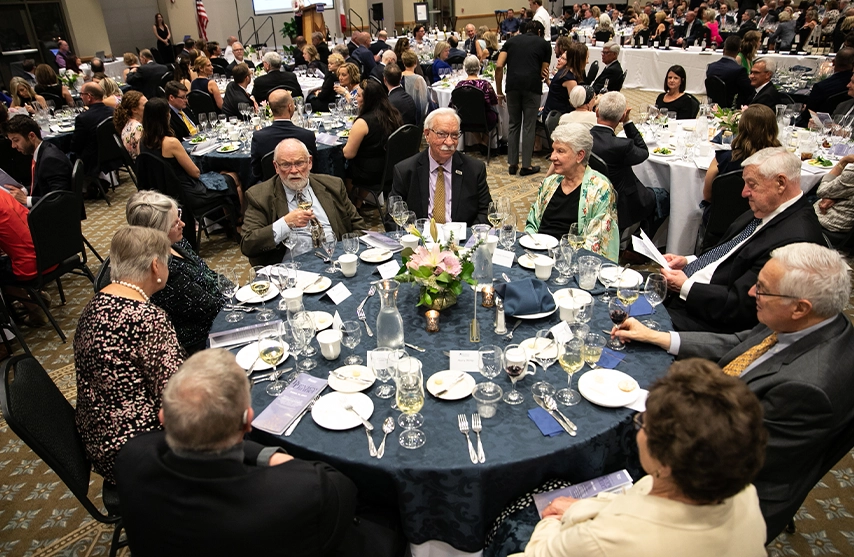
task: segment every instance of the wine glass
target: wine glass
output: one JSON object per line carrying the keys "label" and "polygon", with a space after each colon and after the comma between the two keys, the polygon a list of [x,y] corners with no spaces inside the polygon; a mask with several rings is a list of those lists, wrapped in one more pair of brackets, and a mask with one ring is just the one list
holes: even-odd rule
{"label": "wine glass", "polygon": [[582,355],[584,360],[591,368],[595,368],[600,358],[606,342],[605,338],[601,335],[596,333],[588,333],[584,339],[584,346],[582,350]]}
{"label": "wine glass", "polygon": [[[617,298],[611,298],[608,305],[609,312],[609,316],[614,324],[618,327],[623,324],[628,317],[629,309]],[[613,350],[624,350],[625,346],[622,340],[615,336],[608,341],[607,347]]]}
{"label": "wine glass", "polygon": [[305,338],[291,323],[286,320],[280,326],[282,337],[294,358],[295,362],[295,368],[300,370],[300,365],[301,363],[298,358],[305,346]]}
{"label": "wine glass", "polygon": [[345,253],[352,254],[356,254],[359,249],[359,239],[362,234],[355,232],[350,232],[342,235],[342,246]]}
{"label": "wine glass", "polygon": [[392,207],[391,215],[397,226],[397,230],[391,233],[398,241],[402,235],[400,228],[405,222],[408,217],[408,207],[405,201],[396,201]]}
{"label": "wine glass", "polygon": [[[321,245],[329,258],[331,259],[335,251],[337,240],[333,231],[324,231],[321,240]],[[333,261],[329,268],[325,269],[327,273],[334,273],[338,270],[333,259]]]}
{"label": "wine glass", "polygon": [[380,398],[385,399],[391,398],[394,394],[395,390],[394,386],[387,384],[393,377],[393,366],[390,357],[395,350],[389,347],[380,347],[373,350],[371,354],[371,366],[378,379],[383,383],[376,391],[376,395]]}
{"label": "wine glass", "polygon": [[568,386],[558,391],[555,396],[556,400],[568,406],[572,406],[577,405],[580,401],[580,396],[572,387],[572,378],[575,373],[583,367],[584,363],[583,353],[584,345],[583,339],[573,338],[562,345],[561,353],[559,358],[559,362],[564,371],[568,374]]}
{"label": "wine glass", "polygon": [[544,329],[537,332],[534,344],[531,350],[531,357],[543,370],[543,380],[535,383],[531,388],[532,394],[542,397],[555,394],[555,388],[545,380],[545,374],[548,368],[558,359],[559,353],[559,347],[548,329]]}
{"label": "wine glass", "polygon": [[605,287],[605,291],[599,298],[602,302],[607,303],[610,301],[611,297],[609,289],[615,286],[620,281],[620,277],[623,269],[614,263],[603,263],[599,272],[599,279]]}
{"label": "wine glass", "polygon": [[274,312],[266,307],[266,301],[264,297],[269,291],[271,284],[268,267],[264,266],[253,266],[250,270],[250,288],[262,303],[262,308],[256,317],[257,321],[266,322],[272,320],[275,315]]}
{"label": "wine glass", "polygon": [[279,330],[273,331],[266,331],[260,334],[257,344],[260,359],[269,365],[273,367],[273,374],[274,380],[266,389],[267,394],[276,397],[284,391],[286,384],[280,381],[277,372],[277,366],[284,353],[285,347]]}
{"label": "wine glass", "polygon": [[213,133],[218,125],[217,112],[207,112],[208,127],[210,132]]}
{"label": "wine glass", "polygon": [[478,348],[478,369],[483,376],[489,380],[488,382],[483,384],[484,391],[488,393],[494,392],[498,386],[492,380],[499,375],[503,367],[503,352],[500,346],[493,345],[485,345]]}
{"label": "wine glass", "polygon": [[[409,357],[408,353],[403,347],[398,349],[393,349],[391,353],[388,357],[389,363],[389,368],[392,378],[396,380],[396,376],[399,362]],[[391,409],[398,410],[396,400],[392,400]]]}
{"label": "wine glass", "polygon": [[423,417],[419,412],[423,406],[425,397],[424,393],[421,361],[411,357],[407,357],[398,361],[396,376],[396,400],[398,408],[403,412],[398,419],[398,424],[405,430],[400,434],[399,442],[402,447],[409,449],[415,449],[424,445],[426,438],[424,432],[418,429],[423,423]]}
{"label": "wine glass", "polygon": [[528,362],[526,350],[518,344],[512,344],[507,347],[504,353],[504,365],[505,371],[510,378],[512,383],[512,390],[505,394],[503,398],[504,402],[513,405],[521,404],[524,400],[523,396],[516,388],[516,384],[518,380],[527,370]]}
{"label": "wine glass", "polygon": [[[297,283],[297,274],[295,269],[289,264],[278,264],[274,266],[271,271],[271,277],[280,291],[280,293],[289,288],[294,288]],[[283,296],[276,307],[281,311],[288,311],[288,302]]]}
{"label": "wine glass", "polygon": [[299,335],[302,355],[306,357],[296,365],[298,370],[308,371],[317,367],[317,362],[311,357],[316,351],[312,349],[312,354],[308,354],[310,344],[316,333],[316,328],[311,313],[303,309],[302,311],[297,311],[292,314],[289,310],[288,323],[291,325],[294,336]]}
{"label": "wine glass", "polygon": [[[357,347],[361,339],[361,327],[360,322],[351,320],[352,321],[345,321],[341,324],[342,342],[345,346],[353,350]],[[345,364],[350,365],[363,364],[363,359],[355,353],[355,352],[345,359]]]}
{"label": "wine glass", "polygon": [[198,119],[198,129],[200,133],[205,133],[207,126],[208,122],[206,113],[199,113],[197,117]]}
{"label": "wine glass", "polygon": [[[217,276],[217,284],[220,291],[228,300],[228,306],[233,305],[233,299],[236,294],[238,286],[235,274],[233,270],[227,270]],[[243,312],[236,309],[231,309],[229,314],[226,318],[226,322],[233,323],[243,320]]]}
{"label": "wine glass", "polygon": [[584,246],[584,239],[583,232],[578,225],[578,223],[571,223],[568,234],[564,235],[568,244],[570,245],[573,250],[573,258],[571,270],[571,273],[578,273],[578,266],[577,262],[578,258],[578,250]]}
{"label": "wine glass", "polygon": [[504,249],[509,251],[513,251],[516,239],[516,228],[515,223],[509,223],[505,220],[501,227],[499,234],[499,241]]}
{"label": "wine glass", "polygon": [[501,210],[501,208],[498,201],[490,201],[488,208],[487,217],[489,221],[493,228],[497,228],[501,224],[504,219],[504,214]]}
{"label": "wine glass", "polygon": [[[667,293],[667,282],[665,277],[659,273],[652,273],[647,278],[644,288],[644,296],[654,311],[656,307],[662,303]],[[653,330],[659,330],[658,324],[652,318],[641,321],[644,325]]]}
{"label": "wine glass", "polygon": [[554,282],[557,285],[563,285],[568,283],[569,281],[568,275],[570,274],[572,263],[572,254],[570,250],[559,245],[549,249],[549,254],[554,260],[554,267],[558,272],[558,276]]}

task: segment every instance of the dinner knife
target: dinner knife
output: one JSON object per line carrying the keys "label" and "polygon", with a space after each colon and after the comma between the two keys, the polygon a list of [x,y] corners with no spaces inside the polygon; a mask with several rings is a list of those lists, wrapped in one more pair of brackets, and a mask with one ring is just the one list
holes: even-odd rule
{"label": "dinner knife", "polygon": [[535,395],[534,398],[536,404],[551,415],[560,426],[571,436],[577,436],[576,432],[573,430],[558,416],[555,413],[548,409],[541,397]]}

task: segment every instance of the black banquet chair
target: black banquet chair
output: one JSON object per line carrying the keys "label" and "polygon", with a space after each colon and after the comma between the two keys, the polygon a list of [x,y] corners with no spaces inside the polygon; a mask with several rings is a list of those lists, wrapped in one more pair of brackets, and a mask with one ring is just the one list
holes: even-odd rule
{"label": "black banquet chair", "polygon": [[210,94],[202,91],[190,91],[187,96],[188,102],[192,111],[196,114],[215,112],[219,114],[221,111],[217,108],[216,104]]}
{"label": "black banquet chair", "polygon": [[135,184],[136,182],[132,161],[129,154],[122,144],[115,130],[112,118],[107,118],[100,123],[97,127],[96,135],[98,144],[98,164],[101,171],[106,172],[121,169],[128,173]]}
{"label": "black banquet chair", "polygon": [[467,132],[484,133],[488,135],[487,148],[487,164],[489,163],[491,152],[492,135],[498,140],[498,130],[497,123],[490,128],[486,116],[487,105],[482,91],[473,87],[459,87],[454,89],[451,95],[453,104],[461,120],[460,132]]}
{"label": "black banquet chair", "polygon": [[[83,195],[83,186],[86,180],[84,168],[84,163],[78,159],[74,164],[72,172],[72,191],[81,199],[81,220],[86,220],[85,207],[82,203]],[[84,243],[100,262],[105,261],[86,238],[82,234],[82,229],[81,234]]]}
{"label": "black banquet chair", "polygon": [[697,253],[707,250],[718,243],[731,224],[742,214],[750,208],[747,199],[741,196],[744,185],[741,169],[718,175],[712,183],[712,201],[707,224],[701,232],[700,240],[697,245]]}
{"label": "black banquet chair", "polygon": [[102,496],[106,513],[99,509],[88,496],[91,467],[86,455],[83,443],[76,426],[74,409],[38,361],[30,355],[20,355],[5,361],[2,366],[0,382],[0,409],[11,430],[54,471],[91,516],[101,523],[115,525],[109,555],[114,557],[119,549],[127,545],[127,540],[121,540],[122,525],[117,491],[114,485],[104,482]]}
{"label": "black banquet chair", "polygon": [[275,169],[273,162],[275,151],[271,151],[263,156],[261,161],[262,181],[265,181],[270,179],[276,174]]}
{"label": "black banquet chair", "polygon": [[734,98],[730,97],[728,93],[726,83],[717,76],[713,76],[705,78],[705,86],[708,99],[713,103],[717,104],[723,108],[731,108]]}

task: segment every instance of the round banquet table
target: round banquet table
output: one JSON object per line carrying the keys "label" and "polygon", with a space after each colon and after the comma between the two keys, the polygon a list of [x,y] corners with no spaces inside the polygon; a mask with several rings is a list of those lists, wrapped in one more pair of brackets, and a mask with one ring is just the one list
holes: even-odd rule
{"label": "round banquet table", "polygon": [[[623,468],[639,472],[630,409],[598,407],[583,399],[578,406],[560,408],[578,427],[577,438],[564,433],[546,438],[525,413],[535,407],[529,387],[543,376],[540,368],[535,376],[519,379],[518,388],[525,396],[525,402],[514,407],[501,402],[495,417],[483,420],[482,438],[486,456],[485,464],[471,464],[466,443],[457,428],[457,415],[476,412],[476,403],[470,396],[460,401],[444,401],[427,394],[422,412],[427,443],[421,449],[407,450],[398,445],[399,426],[388,437],[384,459],[370,458],[362,426],[346,431],[326,431],[306,415],[290,437],[276,436],[254,429],[250,436],[268,445],[280,445],[298,458],[322,460],[334,466],[356,482],[361,494],[398,511],[405,534],[413,545],[439,540],[462,552],[480,551],[496,516],[513,500],[555,477],[578,483]],[[469,332],[474,292],[466,288],[456,305],[441,312],[441,332],[431,334],[424,331],[424,308],[417,308],[418,289],[403,283],[396,302],[404,320],[406,342],[425,348],[426,352],[407,351],[422,362],[425,382],[433,373],[450,367],[443,350],[475,350],[485,344],[506,345],[510,343],[492,329],[494,310],[478,307],[482,343],[469,343]],[[344,321],[356,319],[356,306],[367,294],[369,282],[378,279],[374,265],[361,262],[356,275],[346,279],[339,273],[332,275],[333,285],[343,281],[352,294],[336,307],[328,297],[319,294],[302,297],[307,310],[338,311]],[[646,345],[629,345],[618,369],[633,376],[644,389],[666,371],[673,358],[660,349]],[[392,399],[382,400],[374,394],[379,382],[365,391],[376,405],[370,420],[374,426],[374,441],[379,444],[382,420],[399,413],[390,409]],[[545,318],[523,322],[515,332],[514,343],[534,336],[537,330],[559,324],[559,312]],[[342,346],[340,359],[330,362],[317,353],[318,366],[310,374],[325,378],[329,370],[341,366],[351,350]],[[589,328],[596,333],[611,328],[606,306],[599,301]],[[252,404],[257,416],[273,399],[265,393],[266,382],[252,388]],[[302,270],[319,272],[328,265],[310,253],[298,257]],[[510,269],[494,266],[496,277],[505,272],[514,280],[533,277],[533,272],[514,264]],[[556,362],[545,376],[557,389],[566,386],[567,376]],[[380,303],[377,294],[364,307],[373,330]],[[355,351],[364,357],[366,351],[376,348],[376,340],[364,334]],[[662,305],[652,317],[667,331],[672,325]],[[211,331],[229,330],[224,311],[216,319]],[[494,380],[507,392],[510,380],[503,374]],[[247,314],[237,327],[257,323],[252,312]],[[514,325],[517,319],[508,316],[507,327]],[[473,374],[478,382],[486,380],[478,374]],[[280,365],[293,366],[292,358]],[[275,308],[278,299],[266,303]],[[552,291],[560,287],[549,282]]]}

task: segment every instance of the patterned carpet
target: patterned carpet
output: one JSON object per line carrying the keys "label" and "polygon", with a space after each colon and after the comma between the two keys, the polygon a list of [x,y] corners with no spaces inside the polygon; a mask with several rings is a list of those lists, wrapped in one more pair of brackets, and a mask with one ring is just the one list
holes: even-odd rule
{"label": "patterned carpet", "polygon": [[[92,520],[55,474],[14,435],[4,421],[0,421],[0,557],[73,556],[87,557],[108,554],[112,529]],[[813,490],[797,516],[797,532],[790,536],[783,534],[767,549],[771,557],[823,555],[854,555],[854,456],[848,455]],[[51,309],[70,340],[63,345],[53,328],[24,329],[25,340],[34,354],[51,375],[62,392],[74,404],[75,384],[71,341],[79,313],[94,293],[91,284],[82,277],[70,277],[62,282],[69,303]],[[131,182],[126,180],[110,198],[113,205],[108,207],[103,200],[87,202],[88,220],[83,223],[84,234],[102,255],[106,255],[112,233],[124,220],[124,204],[134,190]],[[507,175],[506,156],[493,157],[488,167],[489,183],[492,194],[510,196],[520,225],[524,219],[543,174],[523,178]],[[248,264],[236,245],[220,236],[202,240],[201,255],[214,270],[237,266],[248,271]],[[625,90],[631,106],[637,107],[654,101],[655,94]],[[100,497],[101,478],[93,473],[89,493],[94,500]],[[546,168],[549,164],[545,154],[536,155],[534,163]],[[98,270],[99,262],[88,254],[90,267],[95,274]],[[6,357],[1,345],[0,358]],[[58,304],[58,295],[53,291],[53,297]]]}

